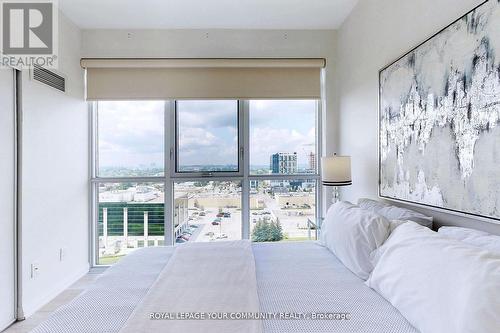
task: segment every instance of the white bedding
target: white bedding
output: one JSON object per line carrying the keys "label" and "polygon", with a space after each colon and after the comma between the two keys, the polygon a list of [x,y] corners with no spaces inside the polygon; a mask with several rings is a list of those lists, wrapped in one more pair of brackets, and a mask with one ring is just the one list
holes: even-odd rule
{"label": "white bedding", "polygon": [[295,242],[291,243],[257,243],[253,245],[254,254],[256,261],[258,288],[261,312],[319,312],[328,313],[337,312],[350,314],[350,320],[263,320],[263,328],[265,333],[325,333],[329,332],[338,333],[418,333],[400,313],[388,302],[374,291],[364,284],[364,281],[356,276],[350,271],[327,249],[312,242]]}
{"label": "white bedding", "polygon": [[[224,320],[210,319],[210,314],[223,313],[257,313],[259,309],[255,268],[255,263],[250,241],[230,241],[213,243],[188,243],[178,247],[142,302],[132,314],[120,333],[180,332],[199,333],[261,333],[261,322],[257,320]],[[180,313],[198,315],[204,314],[203,320],[151,320],[150,315],[155,312],[176,316]]]}
{"label": "white bedding", "polygon": [[[346,333],[350,332],[369,333],[418,333],[395,308],[367,286],[363,282],[340,263],[337,258],[325,248],[312,242],[252,244],[255,261],[257,288],[260,312],[349,312],[352,319],[343,321],[325,320],[262,320],[262,329],[264,333],[299,332],[309,332],[313,333],[330,332]],[[44,322],[31,332],[35,333],[118,333],[160,273],[172,254],[172,248],[158,247],[137,250],[106,271],[94,286],[54,313]],[[163,320],[162,324],[171,324]]]}
{"label": "white bedding", "polygon": [[138,305],[169,259],[173,252],[173,247],[158,247],[156,248],[144,248],[133,252],[108,269],[92,286],[70,302],[60,308],[34,329],[30,333],[115,333],[120,330],[137,305]]}
{"label": "white bedding", "polygon": [[500,332],[500,255],[444,236],[414,222],[410,221],[398,227],[379,250],[380,258],[367,283],[372,288],[389,301],[416,327],[426,333],[439,333],[443,332],[464,333]]}

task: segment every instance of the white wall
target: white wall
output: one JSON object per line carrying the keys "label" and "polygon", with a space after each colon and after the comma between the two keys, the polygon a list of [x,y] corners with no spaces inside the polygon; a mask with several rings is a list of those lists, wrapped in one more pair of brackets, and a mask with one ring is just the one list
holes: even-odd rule
{"label": "white wall", "polygon": [[[88,112],[84,99],[83,72],[79,66],[81,38],[81,31],[62,15],[59,15],[59,69],[67,78],[67,93],[62,93],[30,79],[28,71],[24,71],[22,89],[23,99],[23,126],[22,247],[22,265],[23,303],[25,314],[28,316],[88,271],[88,201]],[[30,279],[30,264],[36,262],[40,267],[39,276],[35,279]],[[65,249],[64,261],[59,260],[59,248]]]}
{"label": "white wall", "polygon": [[[280,30],[83,30],[82,53],[83,57],[167,57],[192,58],[243,57],[247,58],[258,57],[321,57],[327,59],[327,68],[325,72],[325,101],[326,109],[324,113],[323,124],[329,131],[324,131],[326,144],[325,153],[330,155],[337,150],[338,132],[334,129],[337,123],[335,77],[336,66],[335,55],[336,31],[322,30],[292,30],[288,31]],[[325,197],[326,203],[331,200]]]}
{"label": "white wall", "polygon": [[14,253],[14,222],[15,217],[14,213],[15,209],[14,201],[15,169],[15,119],[14,96],[14,87],[13,70],[4,68],[0,70],[0,122],[1,126],[0,135],[0,239],[0,332],[15,319],[14,302],[15,292],[14,288],[15,284]]}
{"label": "white wall", "polygon": [[[339,100],[340,124],[340,149],[342,153],[352,155],[353,186],[343,189],[343,199],[356,201],[360,196],[376,198],[378,194],[378,160],[377,145],[378,135],[377,131],[378,97],[378,71],[458,18],[481,3],[483,0],[424,0],[412,1],[390,0],[361,0],[339,30],[338,35]],[[500,233],[500,225],[488,223],[448,214],[419,208],[417,209],[429,213],[436,217],[437,225],[456,225],[473,227],[494,233]]]}

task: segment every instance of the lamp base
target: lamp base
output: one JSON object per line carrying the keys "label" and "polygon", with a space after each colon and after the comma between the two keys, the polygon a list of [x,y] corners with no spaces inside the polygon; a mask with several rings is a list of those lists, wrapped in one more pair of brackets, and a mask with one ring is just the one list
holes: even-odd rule
{"label": "lamp base", "polygon": [[332,189],[332,204],[334,204],[341,200],[340,199],[339,190],[337,186],[333,186]]}

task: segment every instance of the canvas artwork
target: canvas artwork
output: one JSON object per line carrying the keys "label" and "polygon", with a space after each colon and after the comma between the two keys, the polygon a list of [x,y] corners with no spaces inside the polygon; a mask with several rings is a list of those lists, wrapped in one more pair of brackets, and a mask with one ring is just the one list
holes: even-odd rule
{"label": "canvas artwork", "polygon": [[379,126],[380,130],[379,154],[380,170],[379,189],[381,197],[396,199],[500,220],[500,0],[489,0],[464,16],[380,72]]}

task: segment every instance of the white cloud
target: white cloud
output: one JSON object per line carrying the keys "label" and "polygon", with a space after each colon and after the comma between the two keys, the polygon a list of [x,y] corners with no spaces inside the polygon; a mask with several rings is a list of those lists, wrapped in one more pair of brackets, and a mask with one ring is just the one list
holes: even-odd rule
{"label": "white cloud", "polygon": [[146,101],[132,101],[130,102],[100,102],[98,110],[99,143],[100,166],[128,166],[149,165],[155,163],[158,165],[163,165],[164,137],[164,120],[163,116],[164,102]]}
{"label": "white cloud", "polygon": [[[134,101],[130,102],[99,102],[99,136],[100,166],[135,166],[155,163],[159,165],[163,164],[164,144],[164,103],[160,101]],[[278,152],[297,152],[299,156],[299,164],[307,164],[307,156],[315,147],[315,121],[316,103],[312,101],[251,101],[250,123],[251,127],[251,163],[267,165],[271,154]],[[235,164],[238,158],[237,105],[235,101],[211,101],[207,102],[191,101],[181,101],[178,105],[179,109],[181,164]]]}
{"label": "white cloud", "polygon": [[268,164],[272,154],[279,152],[297,152],[299,165],[307,163],[307,155],[312,151],[314,151],[315,143],[315,129],[311,128],[306,134],[293,129],[278,129],[270,127],[257,127],[252,130],[250,136],[250,144],[251,164]]}

